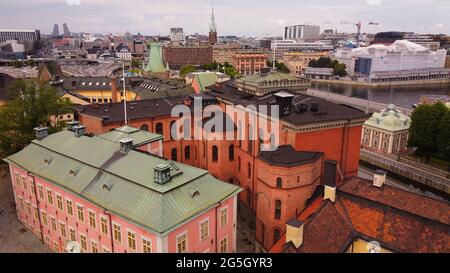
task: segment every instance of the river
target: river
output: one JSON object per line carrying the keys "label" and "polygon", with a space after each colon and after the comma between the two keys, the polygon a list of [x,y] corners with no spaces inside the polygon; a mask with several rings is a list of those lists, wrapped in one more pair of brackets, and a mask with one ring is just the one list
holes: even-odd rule
{"label": "river", "polygon": [[373,88],[345,85],[333,85],[325,83],[313,83],[312,88],[317,90],[335,93],[338,94],[372,101],[389,104],[391,103],[397,106],[411,109],[413,104],[419,103],[421,95],[450,95],[450,86],[437,85],[431,86],[417,86],[401,87]]}

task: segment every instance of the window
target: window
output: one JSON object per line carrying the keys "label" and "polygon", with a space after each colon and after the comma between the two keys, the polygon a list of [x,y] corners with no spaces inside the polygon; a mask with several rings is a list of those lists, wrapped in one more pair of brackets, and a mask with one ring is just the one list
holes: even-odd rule
{"label": "window", "polygon": [[85,235],[80,234],[80,240],[81,246],[83,250],[87,250],[87,243],[86,239],[87,240]]}
{"label": "window", "polygon": [[184,233],[184,234],[177,236],[177,241],[176,239],[177,245],[177,253],[183,253],[187,252],[187,233]]}
{"label": "window", "polygon": [[79,205],[77,207],[77,212],[78,220],[82,222],[84,222],[84,210],[83,206]]}
{"label": "window", "polygon": [[279,229],[275,229],[274,232],[274,240],[273,242],[274,244],[279,241],[281,236],[280,235],[280,231]]}
{"label": "window", "polygon": [[54,241],[53,244],[53,248],[54,252],[58,253],[59,251],[59,246],[58,242]]}
{"label": "window", "polygon": [[279,189],[283,188],[282,187],[282,178],[278,177],[276,180],[276,187]]}
{"label": "window", "polygon": [[221,227],[223,228],[227,225],[228,221],[228,208],[225,208],[220,211],[220,219]]}
{"label": "window", "polygon": [[63,211],[63,205],[62,196],[58,194],[56,194],[57,202],[57,206],[59,210]]}
{"label": "window", "polygon": [[38,194],[40,199],[43,200],[44,198],[43,186],[42,185],[38,185]]}
{"label": "window", "polygon": [[91,241],[91,249],[92,253],[98,253],[98,246],[97,242],[93,241]]}
{"label": "window", "polygon": [[73,202],[70,200],[66,200],[67,209],[67,213],[72,216],[74,215],[73,212]]}
{"label": "window", "polygon": [[128,236],[128,245],[129,249],[134,250],[136,250],[136,237],[135,233],[129,231],[127,232]]}
{"label": "window", "polygon": [[226,236],[225,238],[223,238],[220,242],[219,247],[220,245],[220,253],[227,253],[228,245],[228,241]]}
{"label": "window", "polygon": [[30,202],[26,201],[26,210],[28,215],[31,216],[32,215],[31,204]]}
{"label": "window", "polygon": [[145,124],[141,126],[141,130],[146,131],[148,131],[148,125]]}
{"label": "window", "polygon": [[69,228],[70,238],[71,241],[76,241],[76,234],[75,229],[71,228]]}
{"label": "window", "polygon": [[252,168],[250,163],[247,164],[248,178],[251,178],[251,174]]}
{"label": "window", "polygon": [[121,227],[119,225],[115,224],[113,225],[114,233],[114,238],[117,242],[121,242]]}
{"label": "window", "polygon": [[49,204],[53,205],[53,193],[51,189],[47,189],[47,200]]}
{"label": "window", "polygon": [[229,161],[234,161],[234,145],[230,145],[229,148]]}
{"label": "window", "polygon": [[45,211],[41,211],[42,219],[42,221],[44,225],[48,225],[48,221],[46,212]]}
{"label": "window", "polygon": [[15,173],[15,182],[18,188],[19,186],[20,188],[20,174],[19,173]]}
{"label": "window", "polygon": [[282,205],[280,200],[276,200],[275,203],[275,218],[276,220],[280,220],[281,218],[281,209]]}
{"label": "window", "polygon": [[35,186],[33,180],[31,180],[29,181],[31,193],[34,195],[35,195]]}
{"label": "window", "polygon": [[252,202],[252,193],[250,189],[251,188],[247,188],[246,192],[247,198],[247,202],[250,206]]}
{"label": "window", "polygon": [[91,211],[88,212],[89,216],[89,226],[93,229],[97,228],[96,227],[96,217],[95,212]]}
{"label": "window", "polygon": [[51,222],[51,226],[52,230],[56,231],[57,230],[56,219],[55,217],[51,216],[50,215]]}
{"label": "window", "polygon": [[105,218],[101,217],[101,231],[104,235],[108,235],[108,220]]}
{"label": "window", "polygon": [[25,176],[22,176],[22,183],[24,191],[28,190],[27,189],[27,181]]}
{"label": "window", "polygon": [[155,132],[158,134],[163,135],[163,124],[161,123],[157,123],[155,128]]}
{"label": "window", "polygon": [[144,238],[143,237],[142,242],[143,253],[151,253],[152,251],[152,245],[150,240]]}
{"label": "window", "polygon": [[241,159],[242,158],[238,157],[238,170],[240,173],[241,169]]}
{"label": "window", "polygon": [[185,155],[184,156],[186,160],[190,160],[190,146],[186,146],[188,147],[185,147],[185,152],[184,150]]}
{"label": "window", "polygon": [[39,213],[37,207],[34,207],[34,216],[37,221],[39,218]]}
{"label": "window", "polygon": [[204,221],[200,223],[200,236],[201,242],[209,237],[209,220],[204,220]]}
{"label": "window", "polygon": [[218,147],[214,145],[212,148],[212,160],[213,162],[217,162],[218,160]]}
{"label": "window", "polygon": [[[175,125],[174,127],[175,121],[171,121],[170,126],[170,139],[173,140],[175,136],[176,138],[178,134],[178,133],[176,129],[177,129]],[[173,130],[173,134],[172,132]]]}
{"label": "window", "polygon": [[62,237],[66,237],[66,228],[64,223],[60,222],[60,232]]}
{"label": "window", "polygon": [[172,148],[171,155],[171,160],[173,161],[177,161],[177,150],[175,147],[173,150]]}

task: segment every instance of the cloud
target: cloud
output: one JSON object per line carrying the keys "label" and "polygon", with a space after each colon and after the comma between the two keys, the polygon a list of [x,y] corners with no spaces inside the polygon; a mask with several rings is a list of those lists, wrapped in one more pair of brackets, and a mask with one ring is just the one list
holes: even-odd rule
{"label": "cloud", "polygon": [[381,0],[366,0],[367,5],[372,6],[381,6],[382,2]]}

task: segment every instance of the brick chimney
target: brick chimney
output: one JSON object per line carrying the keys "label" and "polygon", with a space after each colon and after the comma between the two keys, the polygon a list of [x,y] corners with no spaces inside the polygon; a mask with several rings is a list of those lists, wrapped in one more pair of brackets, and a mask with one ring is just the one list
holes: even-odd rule
{"label": "brick chimney", "polygon": [[112,78],[111,76],[111,86],[112,98],[112,102],[114,103],[118,102],[118,97],[119,99],[120,95],[117,85],[117,79],[114,75]]}

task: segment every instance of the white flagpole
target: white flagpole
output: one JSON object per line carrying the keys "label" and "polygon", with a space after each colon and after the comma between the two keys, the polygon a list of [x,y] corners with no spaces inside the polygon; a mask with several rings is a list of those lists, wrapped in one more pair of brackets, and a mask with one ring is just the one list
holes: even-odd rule
{"label": "white flagpole", "polygon": [[125,79],[125,73],[124,62],[122,62],[123,76],[123,86],[124,102],[124,111],[125,125],[128,125],[127,110],[127,98],[126,94]]}

